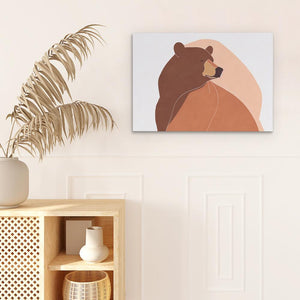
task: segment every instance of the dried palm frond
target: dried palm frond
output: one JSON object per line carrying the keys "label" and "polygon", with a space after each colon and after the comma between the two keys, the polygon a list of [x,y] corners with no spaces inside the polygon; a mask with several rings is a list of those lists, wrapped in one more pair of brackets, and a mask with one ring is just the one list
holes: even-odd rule
{"label": "dried palm frond", "polygon": [[[95,39],[102,43],[103,39],[96,28],[97,24],[93,24],[84,27],[75,33],[66,35],[59,43],[53,45],[45,54],[42,59],[34,64],[33,72],[21,89],[21,94],[18,98],[20,103],[15,106],[13,112],[6,117],[13,121],[12,129],[6,152],[6,156],[12,156],[18,148],[22,148],[34,156],[38,154],[41,160],[47,152],[51,151],[56,144],[63,144],[65,139],[73,140],[76,136],[80,136],[92,126],[96,130],[101,124],[106,129],[114,127],[115,123],[109,111],[101,106],[81,101],[77,101],[73,102],[71,94],[67,84],[64,78],[55,63],[57,63],[65,69],[68,79],[74,80],[76,71],[74,60],[78,60],[81,65],[91,52]],[[63,97],[64,93],[68,93],[71,103],[65,103]],[[12,137],[14,124],[20,125],[19,128]]]}

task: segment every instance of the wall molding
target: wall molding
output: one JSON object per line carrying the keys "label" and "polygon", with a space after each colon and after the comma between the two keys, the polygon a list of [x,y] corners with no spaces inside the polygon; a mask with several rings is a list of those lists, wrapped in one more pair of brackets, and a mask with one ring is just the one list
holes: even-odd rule
{"label": "wall molding", "polygon": [[[186,256],[188,260],[187,267],[185,270],[185,274],[187,279],[188,287],[189,285],[188,291],[191,292],[190,279],[190,270],[189,268],[191,259],[190,256],[190,248],[191,234],[190,230],[191,226],[190,195],[190,188],[191,180],[197,178],[250,178],[258,180],[259,196],[258,202],[259,208],[259,252],[259,262],[260,274],[257,276],[260,276],[259,281],[259,300],[263,300],[264,296],[263,294],[264,272],[263,260],[264,254],[264,235],[263,218],[264,214],[263,209],[263,192],[264,176],[263,174],[247,173],[214,173],[208,174],[195,172],[186,174],[185,209],[186,220],[185,221],[185,236],[187,237],[185,250]],[[217,192],[213,191],[204,193],[205,201],[205,207],[207,207],[207,195],[217,194],[224,194],[224,192]],[[246,276],[245,271],[245,265],[243,265],[244,279],[242,289],[234,290],[229,291],[244,291],[246,282],[245,281]],[[230,194],[239,195],[244,194],[239,192],[231,191],[226,191],[226,194]],[[217,292],[220,290],[206,289],[209,291]],[[245,236],[245,220],[243,220],[244,224],[244,231],[243,235]],[[192,299],[190,293],[186,299]],[[244,251],[243,255],[245,256],[246,247],[244,246]],[[245,213],[245,203],[243,203],[243,209]],[[245,201],[245,193],[243,196]],[[245,240],[243,240],[244,245],[245,244]],[[205,217],[206,221],[207,221],[206,215]],[[242,217],[245,219],[245,216]],[[207,261],[207,257],[205,260]]]}
{"label": "wall molding", "polygon": [[[242,278],[240,287],[236,288],[229,288],[231,289],[225,288],[222,289],[218,288],[213,288],[208,285],[208,279],[206,273],[206,289],[211,292],[220,292],[224,291],[237,292],[237,291],[241,292],[245,292],[245,280],[246,276],[245,269],[245,238],[246,234],[245,229],[245,201],[246,195],[245,193],[231,192],[210,192],[204,193],[205,205],[205,220],[206,242],[208,245],[208,238],[207,233],[208,223],[207,213],[209,198],[211,196],[239,196],[241,201],[241,205],[242,233],[243,231],[242,238],[242,267],[241,265],[242,270],[241,274]],[[232,214],[231,227],[232,236],[231,245],[232,249],[231,256],[231,270],[232,270],[230,278],[221,278],[220,273],[220,258],[219,256],[221,251],[219,242],[220,236],[220,227],[219,219],[218,220],[217,236],[218,236],[217,248],[218,256],[218,280],[234,280],[233,271],[234,267],[233,246],[233,216]],[[220,207],[231,207],[231,213],[233,213],[233,204],[227,204],[223,205],[217,204],[218,214],[218,219],[220,210],[219,212]],[[208,254],[206,251],[205,256],[205,262],[208,263]],[[244,176],[245,179],[249,176]],[[215,178],[219,176],[213,176]]]}
{"label": "wall molding", "polygon": [[[184,159],[207,158],[244,158],[253,159],[257,158],[272,159],[276,158],[278,159],[282,158],[289,159],[295,159],[299,158],[300,160],[300,155],[294,154],[269,154],[253,155],[249,155],[245,154],[245,155],[240,154],[232,155],[212,155],[202,154],[204,155],[196,154],[122,154],[117,153],[105,154],[106,153],[100,154],[95,154],[75,154],[65,155],[61,154],[53,155],[48,155],[43,158],[46,159],[65,159],[84,158],[89,159],[89,158],[93,159],[98,158],[164,158],[169,159],[171,158],[176,159],[180,158]],[[38,159],[29,155],[18,155],[19,159],[23,159],[23,158],[35,160]]]}
{"label": "wall molding", "polygon": [[[102,173],[90,174],[86,173],[88,174],[81,175],[83,174],[78,175],[70,174],[66,176],[66,199],[70,198],[71,191],[71,183],[73,178],[93,178],[112,177],[136,177],[140,180],[139,184],[141,188],[139,197],[140,197],[142,205],[143,205],[144,201],[144,174],[140,173],[122,172],[103,172]],[[90,194],[94,194],[96,193],[90,192],[86,192],[85,195]],[[125,200],[126,198],[126,193],[122,193],[124,198]],[[120,194],[118,193],[107,193],[107,195],[114,194]]]}

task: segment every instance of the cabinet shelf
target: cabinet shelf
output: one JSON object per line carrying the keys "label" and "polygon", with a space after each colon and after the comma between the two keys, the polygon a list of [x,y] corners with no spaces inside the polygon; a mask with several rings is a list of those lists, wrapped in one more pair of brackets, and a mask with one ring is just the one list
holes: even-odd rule
{"label": "cabinet shelf", "polygon": [[82,260],[79,255],[67,255],[63,252],[59,253],[48,266],[48,269],[52,271],[85,271],[94,270],[113,271],[114,269],[113,255],[113,251],[114,250],[110,249],[108,258],[104,261],[100,263],[88,263]]}

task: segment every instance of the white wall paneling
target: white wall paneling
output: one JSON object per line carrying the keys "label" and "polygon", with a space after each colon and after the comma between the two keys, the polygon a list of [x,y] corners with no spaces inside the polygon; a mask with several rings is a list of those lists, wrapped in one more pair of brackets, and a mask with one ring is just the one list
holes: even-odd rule
{"label": "white wall paneling", "polygon": [[206,271],[206,287],[208,291],[244,291],[244,282],[245,278],[244,267],[244,254],[245,248],[244,241],[245,237],[244,216],[244,194],[234,194],[226,193],[214,194],[208,193],[205,195],[206,235],[206,250],[207,258],[206,262],[207,266]]}
{"label": "white wall paneling", "polygon": [[[30,198],[88,198],[125,197],[127,201],[126,238],[126,286],[128,300],[229,300],[272,300],[295,299],[300,297],[298,286],[300,275],[300,245],[297,233],[300,232],[299,211],[299,179],[300,159],[295,157],[246,157],[242,158],[226,157],[159,157],[155,156],[113,157],[47,158],[41,163],[34,159],[28,158],[24,159],[30,169]],[[241,227],[243,205],[244,205],[244,234]],[[263,205],[263,225],[260,219],[261,209]],[[220,262],[216,266],[217,259],[220,255]],[[217,241],[220,245],[217,253]],[[245,260],[244,273],[242,264]],[[263,236],[263,248],[261,242]]]}
{"label": "white wall paneling", "polygon": [[188,177],[189,248],[188,280],[190,287],[190,300],[205,299],[220,300],[261,299],[262,269],[262,207],[261,188],[262,180],[260,176],[253,176],[193,175]]}

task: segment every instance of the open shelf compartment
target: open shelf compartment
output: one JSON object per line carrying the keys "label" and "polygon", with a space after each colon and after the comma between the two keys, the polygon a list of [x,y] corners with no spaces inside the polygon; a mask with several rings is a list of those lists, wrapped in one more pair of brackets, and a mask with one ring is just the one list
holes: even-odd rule
{"label": "open shelf compartment", "polygon": [[45,268],[44,273],[46,290],[49,290],[49,296],[45,294],[45,299],[62,299],[61,296],[62,285],[64,276],[69,272],[74,271],[90,271],[94,270],[103,271],[114,271],[114,220],[113,216],[89,216],[92,220],[94,226],[101,226],[103,229],[103,236],[104,244],[109,247],[110,252],[108,258],[104,261],[100,263],[88,263],[82,260],[79,255],[67,255],[65,251],[65,224],[67,217],[63,216],[46,216],[44,219],[44,241],[45,245],[44,250],[44,257],[45,259],[44,264]]}

